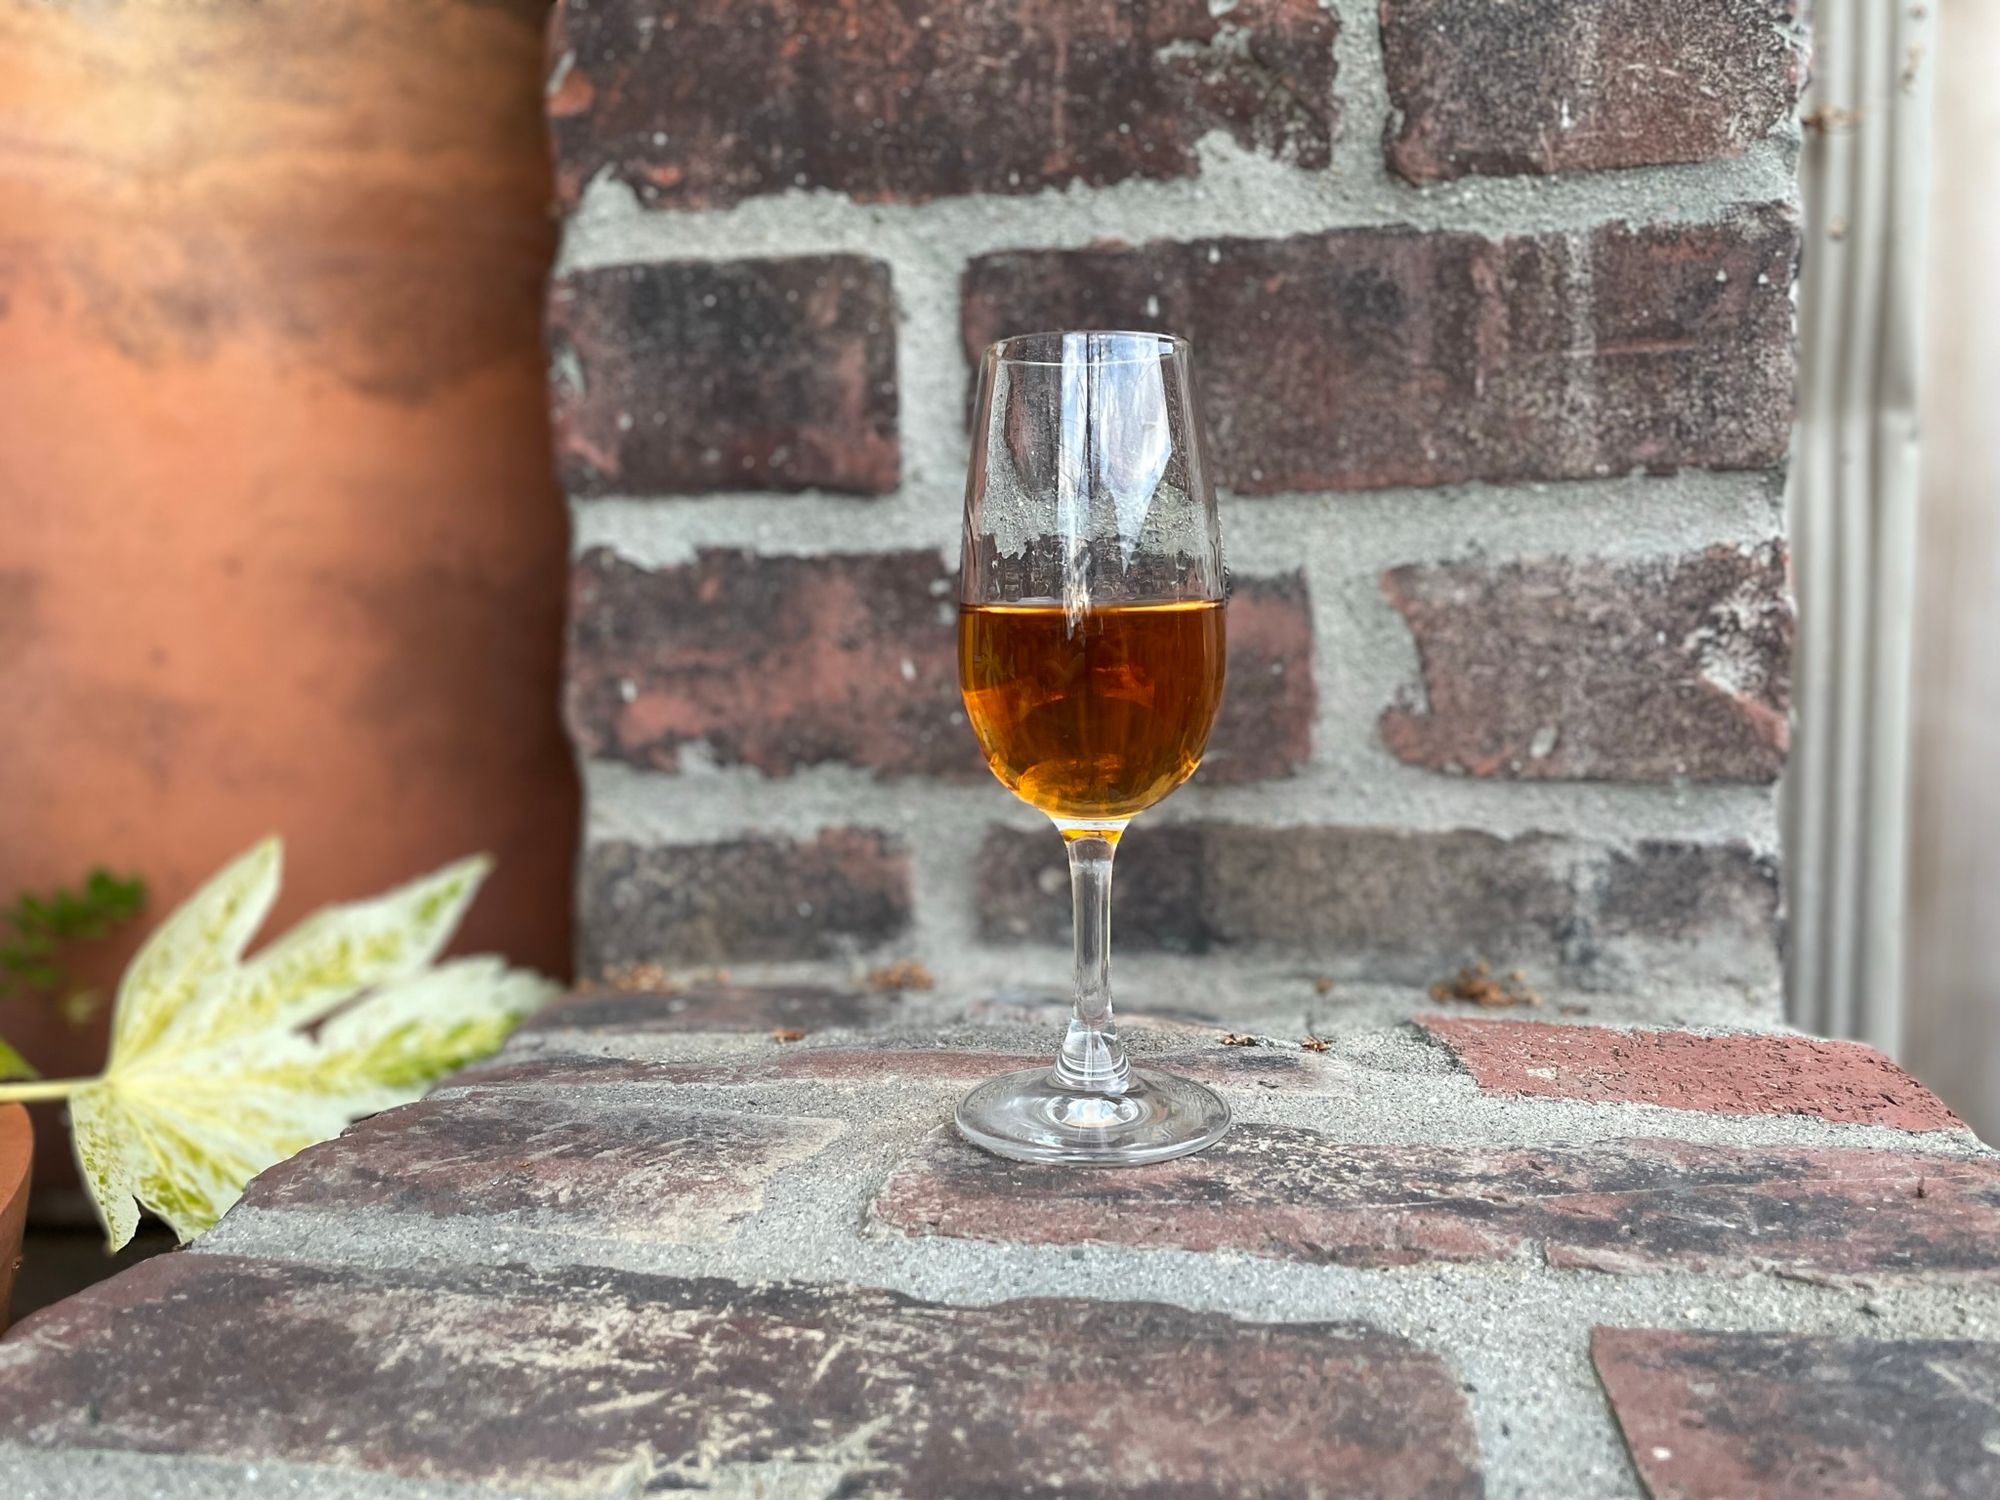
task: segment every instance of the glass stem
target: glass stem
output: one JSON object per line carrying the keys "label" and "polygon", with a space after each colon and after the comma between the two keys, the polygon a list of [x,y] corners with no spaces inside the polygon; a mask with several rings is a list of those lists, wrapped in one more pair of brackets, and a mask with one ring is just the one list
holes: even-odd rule
{"label": "glass stem", "polygon": [[1083,830],[1064,829],[1070,867],[1074,911],[1075,1007],[1054,1070],[1057,1083],[1071,1091],[1114,1095],[1125,1093],[1130,1077],[1130,1065],[1119,1042],[1112,1013],[1110,970],[1111,887],[1113,858],[1122,826]]}

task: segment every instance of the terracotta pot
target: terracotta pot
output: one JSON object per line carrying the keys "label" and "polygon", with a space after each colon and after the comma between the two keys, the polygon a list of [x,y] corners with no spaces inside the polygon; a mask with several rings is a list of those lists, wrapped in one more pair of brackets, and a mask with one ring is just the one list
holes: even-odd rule
{"label": "terracotta pot", "polygon": [[[476,848],[500,858],[459,944],[565,973],[577,795],[557,712],[566,540],[546,429],[539,305],[553,243],[540,98],[542,6],[474,0],[350,0],[335,6],[222,0],[206,5],[83,4],[0,8],[0,692],[10,723],[0,742],[0,896],[77,880],[93,862],[144,874],[156,892],[149,923],[232,854],[273,830],[286,836],[289,877],[272,929],[327,901],[370,893]],[[41,1004],[0,1006],[0,1030],[51,1076],[95,1069],[103,1030],[73,1031]],[[43,1128],[45,1181],[74,1181],[65,1131]],[[114,978],[122,952],[103,955],[91,978]]]}
{"label": "terracotta pot", "polygon": [[33,1137],[27,1111],[19,1104],[0,1105],[0,1333],[8,1327],[14,1279],[19,1265],[29,1195],[33,1149]]}

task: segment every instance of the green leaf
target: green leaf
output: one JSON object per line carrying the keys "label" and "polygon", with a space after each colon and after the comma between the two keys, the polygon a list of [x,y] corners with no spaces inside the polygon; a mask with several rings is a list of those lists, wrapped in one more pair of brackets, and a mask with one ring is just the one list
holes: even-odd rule
{"label": "green leaf", "polygon": [[[119,991],[113,1031],[121,1039],[105,1074],[71,1094],[78,1160],[115,1250],[131,1237],[141,1204],[162,1216],[185,1241],[215,1223],[256,1173],[370,1113],[415,1098],[440,1074],[494,1049],[523,1016],[555,995],[555,984],[489,956],[433,966],[491,864],[482,857],[464,860],[373,900],[324,909],[244,962],[242,950],[275,895],[278,849],[272,840],[228,867],[167,921],[128,971]],[[324,1020],[316,1037],[302,1029]]]}
{"label": "green leaf", "polygon": [[38,1079],[41,1075],[18,1050],[4,1039],[0,1037],[0,1079]]}
{"label": "green leaf", "polygon": [[43,898],[27,892],[19,895],[10,909],[0,913],[0,929],[9,933],[0,943],[0,997],[12,992],[60,991],[66,987],[61,961],[63,946],[97,940],[137,912],[144,900],[144,883],[136,877],[120,878],[100,868],[91,870],[77,891],[60,889]]}

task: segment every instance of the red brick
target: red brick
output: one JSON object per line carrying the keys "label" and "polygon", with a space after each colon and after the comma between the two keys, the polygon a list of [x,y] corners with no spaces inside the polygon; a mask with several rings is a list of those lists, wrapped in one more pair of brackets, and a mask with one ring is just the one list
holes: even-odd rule
{"label": "red brick", "polygon": [[1892,1500],[1896,1497],[1978,1500],[2000,1494],[2000,1459],[1993,1440],[1994,1391],[2000,1390],[2000,1346],[1948,1340],[1864,1341],[1784,1334],[1600,1328],[1592,1334],[1592,1354],[1636,1467],[1653,1500]]}
{"label": "red brick", "polygon": [[1415,706],[1389,708],[1379,722],[1383,741],[1404,762],[1483,777],[1529,779],[1771,781],[1782,771],[1787,750],[1793,622],[1784,552],[1775,543],[1749,552],[1727,546],[1678,557],[1621,563],[1567,558],[1499,563],[1411,564],[1384,573],[1381,586],[1414,635],[1422,672]]}
{"label": "red brick", "polygon": [[883,944],[908,929],[911,905],[907,851],[881,832],[830,828],[807,840],[760,836],[710,844],[645,846],[619,841],[592,843],[581,860],[578,915],[583,970],[598,978],[637,963],[686,966],[828,958]]}
{"label": "red brick", "polygon": [[385,1475],[543,1493],[607,1494],[651,1488],[1007,1500],[1022,1496],[1267,1500],[1298,1495],[1301,1474],[1328,1500],[1473,1500],[1481,1491],[1476,1442],[1459,1384],[1440,1359],[1388,1333],[1341,1324],[1258,1324],[1155,1304],[1051,1299],[950,1307],[873,1289],[672,1278],[608,1270],[387,1272],[187,1253],[158,1258],[24,1323],[0,1366],[0,1440],[18,1448],[166,1452],[254,1463],[297,1463],[362,1484]]}
{"label": "red brick", "polygon": [[735,1224],[760,1209],[768,1181],[822,1151],[845,1128],[836,1120],[708,1112],[663,1112],[657,1105],[602,1098],[587,1087],[524,1098],[502,1090],[481,1090],[454,1097],[428,1099],[363,1121],[335,1140],[312,1147],[254,1179],[243,1200],[254,1207],[339,1214],[359,1207],[434,1218],[477,1218],[494,1231],[568,1229],[606,1238],[661,1243],[712,1243],[728,1238]]}
{"label": "red brick", "polygon": [[1590,235],[1581,261],[1564,235],[1502,238],[1398,228],[1350,229],[1278,240],[1219,240],[1066,251],[1010,251],[975,259],[964,277],[962,319],[967,354],[1021,328],[1112,326],[1171,329],[1193,340],[1222,480],[1239,492],[1350,489],[1460,481],[1587,477],[1647,467],[1770,468],[1783,463],[1791,429],[1792,279],[1798,232],[1789,209],[1767,205],[1738,210],[1717,226],[1602,227]]}
{"label": "red brick", "polygon": [[1314,0],[1243,0],[1218,19],[1207,0],[1160,0],[1139,7],[1113,0],[1026,7],[1003,0],[858,0],[832,7],[807,0],[692,0],[664,8],[636,0],[558,6],[549,107],[560,191],[569,203],[606,170],[650,205],[709,208],[796,188],[835,190],[862,201],[1031,192],[1068,183],[1183,178],[1199,172],[1195,144],[1211,130],[1227,131],[1241,147],[1312,169],[1328,166],[1337,108],[1333,97],[1335,17]]}
{"label": "red brick", "polygon": [[1503,1094],[1604,1102],[1637,1103],[1739,1115],[1811,1115],[1836,1123],[1872,1124],[1917,1131],[1965,1128],[1937,1097],[1882,1053],[1858,1043],[1772,1035],[1700,1036],[1693,1033],[1426,1016],[1415,1023],[1451,1050],[1484,1090]]}
{"label": "red brick", "polygon": [[918,551],[800,558],[705,550],[696,563],[647,570],[602,549],[580,558],[573,572],[567,702],[570,729],[584,755],[662,770],[678,770],[683,746],[698,745],[709,760],[780,775],[825,761],[863,766],[881,773],[983,776],[978,750],[964,718],[957,682],[954,639],[956,582],[936,553]]}
{"label": "red brick", "polygon": [[886,1021],[898,1011],[899,996],[874,990],[841,990],[802,985],[743,986],[703,984],[668,991],[575,993],[531,1016],[516,1032],[517,1037],[546,1033],[581,1033],[595,1036],[691,1033],[758,1033],[778,1029],[813,1030],[863,1027]]}
{"label": "red brick", "polygon": [[1302,1262],[1366,1267],[1501,1260],[1537,1252],[1552,1266],[1621,1273],[1702,1272],[1735,1277],[1766,1270],[1827,1277],[2000,1280],[2000,1168],[1995,1162],[1860,1151],[1718,1147],[1645,1139],[1525,1148],[1417,1145],[1355,1145],[1310,1129],[1239,1123],[1221,1142],[1194,1157],[1114,1174],[1002,1162],[942,1134],[892,1173],[873,1204],[877,1220],[906,1232],[1017,1243],[1102,1244],[1243,1253]]}
{"label": "red brick", "polygon": [[548,336],[553,358],[552,401],[561,477],[571,496],[820,488],[874,495],[895,488],[899,474],[894,302],[887,265],[863,257],[837,256],[632,265],[573,272],[557,280],[549,295]]}
{"label": "red brick", "polygon": [[[868,1046],[774,1043],[769,1052],[709,1061],[654,1061],[587,1054],[505,1055],[453,1076],[450,1087],[521,1085],[558,1089],[593,1083],[633,1083],[669,1086],[759,1086],[784,1080],[864,1087],[887,1081],[968,1085],[1003,1072],[1052,1061],[1059,1033],[1053,1026],[1043,1042],[1013,1050],[975,1050],[965,1046],[926,1045],[895,1037]],[[1340,1069],[1323,1057],[1288,1047],[1224,1046],[1216,1043],[1134,1055],[1136,1062],[1217,1086],[1321,1092],[1340,1087]]]}
{"label": "red brick", "polygon": [[1539,0],[1499,6],[1484,0],[1382,0],[1381,37],[1393,110],[1386,151],[1391,168],[1416,183],[1471,174],[1537,174],[1693,161],[1738,154],[1789,120],[1802,82],[1802,51],[1790,0]]}

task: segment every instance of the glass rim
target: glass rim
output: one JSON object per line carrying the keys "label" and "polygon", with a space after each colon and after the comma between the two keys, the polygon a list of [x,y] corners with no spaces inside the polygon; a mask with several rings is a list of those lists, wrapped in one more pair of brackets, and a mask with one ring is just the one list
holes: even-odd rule
{"label": "glass rim", "polygon": [[[1179,335],[1163,331],[1109,328],[1073,328],[1047,330],[1011,335],[992,342],[986,347],[985,357],[1001,364],[1026,366],[1057,367],[1072,363],[1093,367],[1143,363],[1191,352],[1191,342]],[[1117,342],[1148,340],[1155,346],[1151,353],[1122,358],[1099,358],[1087,356],[1079,360],[1035,358],[1009,352],[1016,347],[1031,346],[1078,336]]]}

